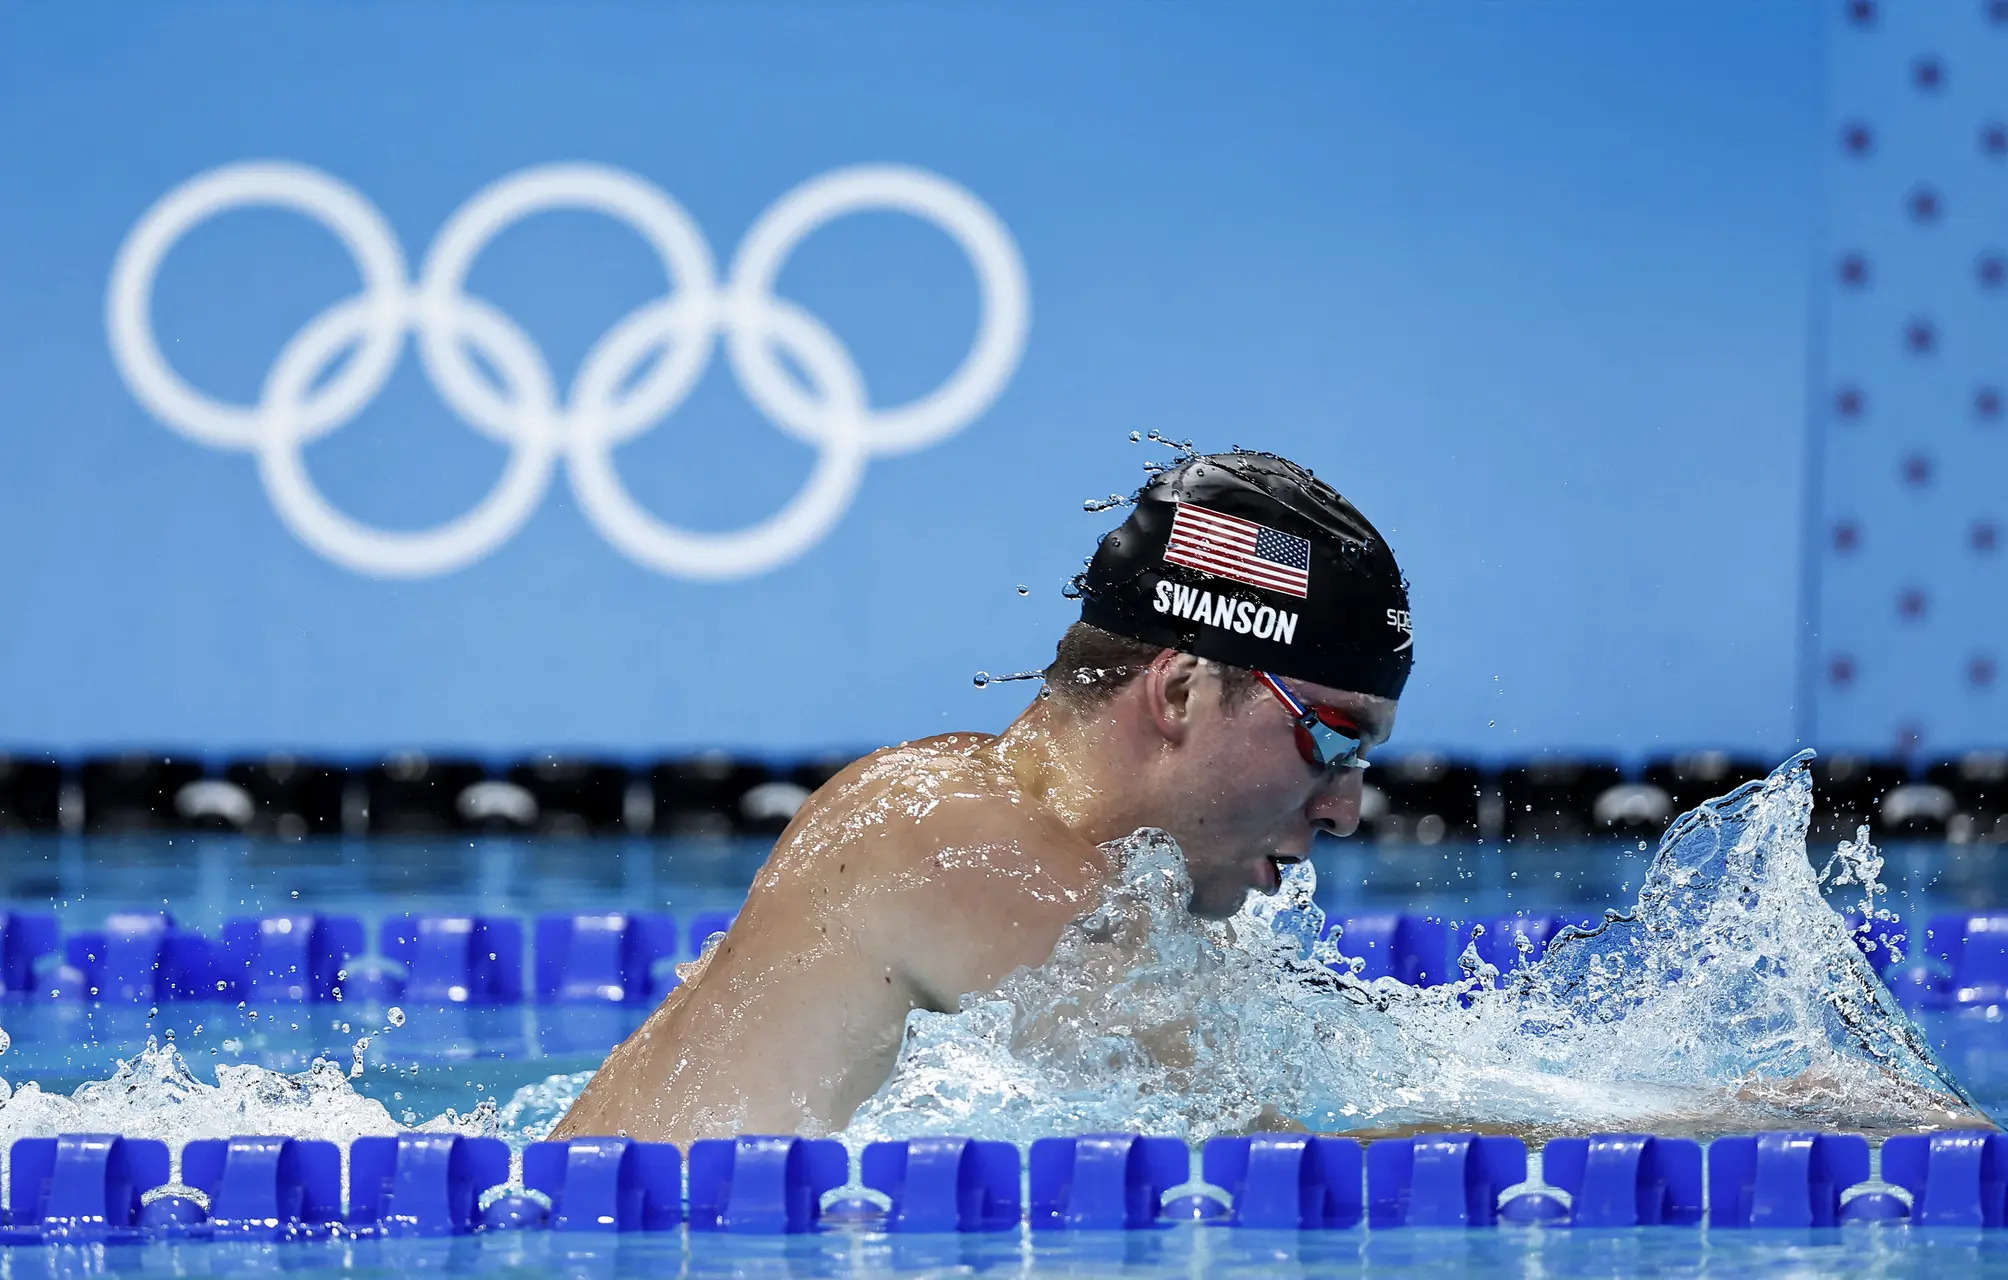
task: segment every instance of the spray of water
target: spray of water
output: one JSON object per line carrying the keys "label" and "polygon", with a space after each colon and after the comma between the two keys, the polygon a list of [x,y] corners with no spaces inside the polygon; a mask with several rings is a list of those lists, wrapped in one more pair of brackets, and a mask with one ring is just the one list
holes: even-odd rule
{"label": "spray of water", "polygon": [[[1163,832],[1141,832],[1124,842],[1126,875],[1101,908],[1071,926],[1046,964],[1019,971],[954,1014],[913,1013],[895,1073],[855,1117],[845,1136],[856,1141],[947,1131],[1023,1141],[1046,1134],[1125,1128],[1201,1138],[1271,1126],[1368,1133],[1414,1126],[1507,1129],[1535,1136],[1623,1128],[1706,1135],[1790,1124],[1893,1133],[1972,1120],[1966,1104],[1822,898],[1804,846],[1811,801],[1808,751],[1756,782],[1687,814],[1666,833],[1636,904],[1593,930],[1567,930],[1540,960],[1495,985],[1496,973],[1467,948],[1462,982],[1426,989],[1356,979],[1340,938],[1323,939],[1310,867],[1293,867],[1279,896],[1253,900],[1233,920],[1208,925],[1184,910],[1189,890],[1179,849]],[[1871,865],[1857,851],[1846,863],[1857,880]]]}

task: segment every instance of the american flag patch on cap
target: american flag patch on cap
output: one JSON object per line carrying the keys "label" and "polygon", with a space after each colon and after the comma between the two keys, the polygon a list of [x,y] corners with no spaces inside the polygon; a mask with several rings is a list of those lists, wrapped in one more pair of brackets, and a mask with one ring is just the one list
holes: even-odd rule
{"label": "american flag patch on cap", "polygon": [[1177,505],[1163,560],[1265,589],[1307,599],[1309,544],[1306,539],[1185,501]]}

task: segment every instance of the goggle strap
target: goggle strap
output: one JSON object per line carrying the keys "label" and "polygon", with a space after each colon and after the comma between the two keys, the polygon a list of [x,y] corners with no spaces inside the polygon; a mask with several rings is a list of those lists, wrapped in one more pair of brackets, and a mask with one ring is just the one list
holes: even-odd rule
{"label": "goggle strap", "polygon": [[1301,722],[1307,717],[1316,720],[1306,705],[1302,702],[1286,687],[1272,675],[1265,671],[1257,670],[1256,675],[1273,693],[1281,699],[1295,717]]}

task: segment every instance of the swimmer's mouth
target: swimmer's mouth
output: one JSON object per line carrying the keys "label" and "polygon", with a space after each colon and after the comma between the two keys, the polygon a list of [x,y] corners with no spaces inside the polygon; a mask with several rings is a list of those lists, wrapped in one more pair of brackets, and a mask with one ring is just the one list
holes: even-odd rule
{"label": "swimmer's mouth", "polygon": [[1263,877],[1264,883],[1259,886],[1264,893],[1271,894],[1279,892],[1285,868],[1304,860],[1301,856],[1276,854],[1267,856],[1263,859],[1269,866],[1269,875]]}

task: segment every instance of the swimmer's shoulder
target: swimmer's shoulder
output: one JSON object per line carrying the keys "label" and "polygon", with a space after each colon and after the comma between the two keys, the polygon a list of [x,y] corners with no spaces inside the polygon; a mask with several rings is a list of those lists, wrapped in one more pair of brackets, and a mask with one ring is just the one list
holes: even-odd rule
{"label": "swimmer's shoulder", "polygon": [[951,844],[984,841],[1050,849],[1075,845],[1091,848],[1041,805],[1031,801],[1012,772],[990,747],[998,740],[994,734],[950,733],[905,743],[869,754],[836,775],[811,801],[822,822],[870,829],[887,844],[930,856]]}
{"label": "swimmer's shoulder", "polygon": [[997,741],[996,735],[971,732],[955,732],[904,742],[868,753],[836,773],[811,797],[811,805],[857,803],[880,791],[929,785],[959,774],[967,781],[991,782],[990,770],[985,767],[985,748]]}
{"label": "swimmer's shoulder", "polygon": [[910,842],[926,842],[928,829],[992,802],[1006,804],[1015,782],[985,747],[996,740],[993,734],[960,733],[939,735],[874,751],[841,769],[805,801],[776,847],[791,853],[854,845],[860,838],[887,852]]}
{"label": "swimmer's shoulder", "polygon": [[862,780],[893,777],[907,772],[937,768],[949,762],[975,760],[998,740],[997,735],[970,731],[956,731],[907,741],[872,752],[852,764],[833,778],[833,783],[850,777]]}

